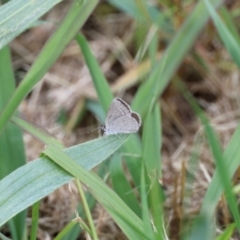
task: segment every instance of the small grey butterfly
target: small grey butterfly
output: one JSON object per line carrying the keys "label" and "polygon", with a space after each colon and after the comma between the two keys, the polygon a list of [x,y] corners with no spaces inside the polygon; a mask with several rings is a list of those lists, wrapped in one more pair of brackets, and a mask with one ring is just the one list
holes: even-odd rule
{"label": "small grey butterfly", "polygon": [[140,126],[141,126],[141,118],[139,114],[135,112],[132,111],[130,107],[126,102],[119,98],[114,98],[111,104],[107,115],[104,129],[105,135],[119,134],[124,133],[133,133],[138,131]]}

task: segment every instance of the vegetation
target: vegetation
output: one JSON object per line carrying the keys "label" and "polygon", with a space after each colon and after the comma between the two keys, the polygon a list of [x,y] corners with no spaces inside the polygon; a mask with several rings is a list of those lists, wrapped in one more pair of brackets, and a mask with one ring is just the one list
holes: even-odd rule
{"label": "vegetation", "polygon": [[[181,1],[111,0],[100,3],[96,0],[49,1],[13,0],[0,6],[0,172],[0,224],[1,228],[0,239],[45,239],[45,235],[54,239],[142,239],[146,240],[173,239],[240,239],[240,220],[238,201],[239,186],[238,186],[240,150],[239,145],[240,127],[238,123],[239,113],[239,91],[240,42],[238,21],[240,5],[237,0],[224,5],[222,0]],[[120,96],[130,103],[133,110],[141,114],[142,126],[139,133],[103,136],[98,138],[97,131],[89,132],[96,127],[97,123],[92,114],[103,124],[113,96]],[[49,214],[54,221],[49,224],[44,216]],[[66,199],[72,203],[66,205]],[[25,220],[31,218],[30,224]]]}

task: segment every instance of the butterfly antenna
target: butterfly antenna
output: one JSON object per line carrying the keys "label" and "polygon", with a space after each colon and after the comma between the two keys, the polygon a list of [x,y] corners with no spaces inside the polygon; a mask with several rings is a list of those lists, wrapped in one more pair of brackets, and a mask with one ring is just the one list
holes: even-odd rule
{"label": "butterfly antenna", "polygon": [[89,134],[94,131],[100,128],[98,127],[93,129],[89,131],[86,132]]}

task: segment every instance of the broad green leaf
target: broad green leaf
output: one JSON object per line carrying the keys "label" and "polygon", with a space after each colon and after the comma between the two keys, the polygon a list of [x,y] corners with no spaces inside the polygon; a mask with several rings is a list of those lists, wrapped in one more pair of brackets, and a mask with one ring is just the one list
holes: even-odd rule
{"label": "broad green leaf", "polygon": [[[0,190],[1,194],[0,203],[0,226],[1,226],[15,215],[49,194],[64,184],[72,180],[74,178],[55,164],[45,158],[39,158],[19,168],[0,181]],[[106,159],[112,154],[128,139],[129,135],[123,135],[119,136],[110,136],[101,138],[79,145],[64,150],[73,160],[87,170],[91,169]]]}

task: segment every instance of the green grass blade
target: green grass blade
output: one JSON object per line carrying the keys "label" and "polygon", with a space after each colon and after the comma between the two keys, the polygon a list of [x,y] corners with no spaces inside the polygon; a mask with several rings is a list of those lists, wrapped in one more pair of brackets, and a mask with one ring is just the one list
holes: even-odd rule
{"label": "green grass blade", "polygon": [[3,47],[25,30],[39,18],[43,15],[55,5],[62,0],[41,1],[43,0],[16,0],[14,1],[10,1],[2,6],[0,8],[0,45],[0,49]]}
{"label": "green grass blade", "polygon": [[105,120],[106,116],[106,111],[104,111],[102,107],[101,107],[99,102],[94,101],[90,100],[87,100],[86,103],[86,108],[94,114],[99,121],[103,124]]}
{"label": "green grass blade", "polygon": [[76,38],[77,42],[78,42],[87,65],[92,77],[92,79],[100,101],[103,108],[105,112],[106,113],[113,98],[111,91],[106,79],[102,73],[102,72],[97,62],[92,53],[86,40],[83,35],[78,34]]}
{"label": "green grass blade", "polygon": [[13,116],[11,120],[11,121],[25,131],[26,131],[39,140],[46,144],[52,144],[58,146],[59,148],[63,148],[64,147],[62,143],[61,143],[47,132],[43,129],[36,126],[34,126],[26,121],[18,117],[14,116]]}
{"label": "green grass blade", "polygon": [[[182,91],[192,107],[195,112],[200,119],[204,127],[206,136],[213,156],[215,161],[216,167],[216,173],[219,177],[220,183],[221,183],[223,188],[226,195],[226,199],[228,203],[230,209],[234,218],[238,229],[240,230],[240,217],[237,205],[237,201],[232,190],[231,178],[231,174],[227,170],[226,172],[228,166],[226,163],[226,159],[222,153],[222,152],[219,141],[216,134],[210,124],[207,118],[196,102],[192,97],[187,91],[186,89],[182,88]],[[206,212],[210,218],[212,218],[211,213],[212,212],[208,210],[209,206],[201,212],[203,216]],[[212,202],[211,204],[211,208],[213,208]]]}
{"label": "green grass blade", "polygon": [[224,230],[222,234],[221,234],[215,239],[218,240],[227,240],[231,239],[232,234],[233,234],[236,227],[236,225],[234,222],[233,224],[229,224],[225,230]]}
{"label": "green grass blade", "polygon": [[144,123],[143,134],[143,160],[146,167],[147,176],[148,176],[150,180],[149,196],[150,201],[149,202],[149,209],[151,209],[152,220],[155,228],[156,228],[155,239],[164,239],[163,218],[163,208],[162,210],[163,198],[160,196],[163,196],[159,182],[161,175],[161,158],[160,154],[161,146],[161,129],[160,122],[161,124],[160,115],[160,108],[159,104],[155,104],[152,110],[151,108],[147,115]]}
{"label": "green grass blade", "polygon": [[140,172],[141,166],[141,158],[142,152],[141,141],[138,135],[134,135],[131,139],[128,140],[127,144],[123,147],[122,151],[125,156],[124,157],[125,163],[127,166],[132,177],[134,183],[137,188],[140,187],[140,176],[141,170]]}
{"label": "green grass blade", "polygon": [[240,38],[238,30],[234,22],[234,18],[233,20],[231,13],[229,13],[229,10],[224,6],[219,9],[219,12],[223,20],[226,25],[227,28],[231,33],[234,38],[237,42],[239,45],[240,43]]}
{"label": "green grass blade", "polygon": [[152,178],[157,178],[161,176],[161,165],[160,167],[161,161],[160,151],[161,145],[161,137],[160,116],[160,110],[159,112],[160,106],[156,103],[152,111],[150,111],[147,116],[144,124],[143,137],[143,157],[149,177]]}
{"label": "green grass blade", "polygon": [[26,76],[17,89],[6,107],[2,113],[0,120],[0,134],[3,129],[13,114],[16,110],[20,103],[27,95],[32,89],[41,79],[60,55],[66,46],[72,40],[93,10],[96,5],[98,1],[96,0],[88,1],[84,1],[74,0],[64,20],[61,25],[54,34],[48,41],[41,52]]}
{"label": "green grass blade", "polygon": [[[21,130],[16,126],[12,124],[8,124],[0,136],[0,180],[16,169],[25,164],[25,154],[24,147]],[[4,68],[0,68],[0,113],[4,107],[9,100],[13,93],[15,89],[15,81],[11,64],[10,52],[8,47],[4,47],[4,48],[0,50],[0,66],[4,66]],[[10,220],[9,224],[12,237],[17,240],[22,239],[25,231],[25,224],[26,212],[24,211],[16,216],[16,217]]]}
{"label": "green grass blade", "polygon": [[[76,225],[77,221],[72,220],[74,221],[69,222],[63,229],[54,239],[55,240],[60,240],[64,238],[66,236],[67,236],[68,233],[72,231],[72,230]],[[72,239],[72,240],[75,238],[69,238],[67,239]],[[78,226],[77,226],[78,228],[80,227]]]}
{"label": "green grass blade", "polygon": [[[25,163],[25,158],[24,147],[22,137],[22,133],[19,128],[12,124],[7,127],[4,132],[0,137],[1,144],[0,145],[0,158],[1,162],[0,175],[0,179],[8,174]],[[11,65],[11,61],[9,49],[7,46],[0,51],[0,65],[5,67],[0,69],[0,81],[1,85],[0,92],[0,113],[8,101],[11,97],[15,89],[15,81]]]}
{"label": "green grass blade", "polygon": [[[169,45],[162,58],[159,62],[154,68],[148,80],[142,85],[138,91],[136,96],[133,102],[133,109],[140,113],[141,116],[145,116],[147,112],[149,106],[152,100],[152,92],[155,91],[157,92],[156,97],[162,94],[176,70],[191,47],[209,18],[209,15],[207,11],[203,2],[199,2],[195,8],[179,30],[174,38]],[[213,0],[212,3],[214,6],[218,6],[224,1],[220,0]],[[161,66],[164,65],[164,68]]]}
{"label": "green grass blade", "polygon": [[151,22],[150,21],[156,22],[159,17],[162,13],[158,11],[158,9],[144,0],[137,1],[131,0],[124,0],[120,1],[116,0],[108,0],[111,4],[125,12],[134,18],[138,21],[147,21]]}
{"label": "green grass blade", "polygon": [[[79,194],[82,200],[82,203],[86,217],[89,227],[85,224],[84,226],[87,226],[83,229],[86,229],[89,234],[93,240],[98,240],[97,233],[95,226],[93,222],[93,220],[90,209],[88,205],[84,191],[82,186],[79,180],[75,178],[75,183],[77,187]],[[82,224],[84,223],[83,221]]]}
{"label": "green grass blade", "polygon": [[212,5],[208,0],[203,0],[212,18],[217,29],[221,39],[226,47],[233,60],[234,60],[238,67],[240,67],[240,49],[239,42],[237,42],[235,38],[218,15]]}
{"label": "green grass blade", "polygon": [[122,164],[121,157],[122,154],[123,153],[119,152],[114,154],[111,158],[110,165],[110,171],[112,183],[114,190],[131,209],[133,211],[140,217],[141,210],[137,199],[132,188],[126,178],[126,174],[124,172]]}
{"label": "green grass blade", "polygon": [[[211,216],[213,215],[221,195],[223,192],[223,188],[221,184],[221,178],[217,172],[215,172],[209,185],[206,193],[204,197],[201,209],[201,213],[208,212]],[[232,137],[223,155],[223,157],[226,161],[226,166],[227,164],[225,171],[228,172],[229,176],[233,176],[236,170],[239,166],[240,152],[239,144],[240,128],[240,124],[239,124]],[[211,208],[208,207],[211,206]]]}
{"label": "green grass blade", "polygon": [[[140,195],[141,197],[142,215],[143,222],[144,226],[144,231],[149,234],[148,235],[151,240],[154,240],[154,232],[151,223],[150,219],[150,215],[148,203],[148,194],[149,186],[150,184],[148,180],[146,171],[145,170],[145,166],[143,161],[142,160],[141,177]],[[161,240],[161,239],[162,238],[158,239]]]}
{"label": "green grass blade", "polygon": [[206,213],[201,213],[201,214],[197,216],[197,220],[195,221],[193,230],[191,231],[189,235],[188,235],[183,239],[188,240],[210,240],[214,239],[214,231],[213,224],[214,226],[213,220],[208,212],[204,212]]}
{"label": "green grass blade", "polygon": [[[49,194],[62,185],[72,180],[74,178],[53,163],[44,158],[40,158],[27,164],[24,166],[19,168],[0,181],[0,190],[1,194],[0,203],[0,226],[1,226],[15,215]],[[64,150],[70,157],[88,171],[106,159],[111,155],[128,139],[129,135],[124,135],[122,136],[110,136],[101,138],[78,145]]]}
{"label": "green grass blade", "polygon": [[35,203],[32,208],[32,216],[31,229],[30,240],[36,240],[37,238],[38,223],[39,217],[39,213],[40,201],[39,201]]}
{"label": "green grass blade", "polygon": [[134,224],[128,216],[124,214],[119,214],[119,212],[112,208],[110,208],[109,211],[114,215],[117,220],[116,222],[121,222],[121,225],[123,225],[125,230],[126,230],[125,233],[127,232],[129,234],[126,234],[128,238],[128,239],[132,239],[151,240],[151,239],[149,236],[148,232],[144,232],[142,231],[142,227],[139,227],[139,225]]}

